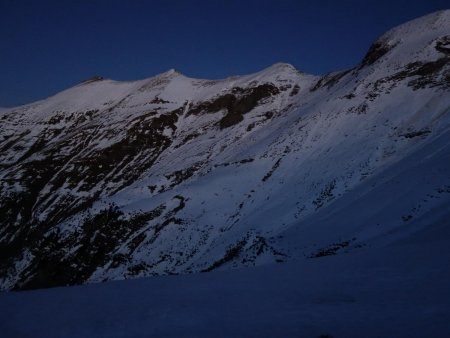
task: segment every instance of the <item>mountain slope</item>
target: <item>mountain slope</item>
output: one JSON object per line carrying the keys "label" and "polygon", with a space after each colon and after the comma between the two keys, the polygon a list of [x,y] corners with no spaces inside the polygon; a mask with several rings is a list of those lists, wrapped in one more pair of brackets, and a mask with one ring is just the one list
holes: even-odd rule
{"label": "mountain slope", "polygon": [[288,64],[276,64],[256,74],[211,81],[191,79],[173,70],[149,79],[133,82],[118,82],[95,77],[45,100],[0,112],[1,134],[0,254],[7,258],[0,263],[1,288],[22,289],[75,284],[152,275],[206,271],[331,255],[345,251],[385,245],[425,226],[424,219],[434,220],[449,212],[450,186],[449,136],[450,90],[450,11],[441,11],[394,28],[375,42],[362,62],[353,68],[319,77],[301,73]]}

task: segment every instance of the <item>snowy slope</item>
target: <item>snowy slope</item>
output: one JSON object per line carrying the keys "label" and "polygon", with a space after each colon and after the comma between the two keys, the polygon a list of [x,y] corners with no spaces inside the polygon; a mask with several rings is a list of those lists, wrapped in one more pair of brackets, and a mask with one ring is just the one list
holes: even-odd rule
{"label": "snowy slope", "polygon": [[326,334],[332,337],[360,338],[391,337],[449,337],[450,305],[449,271],[447,267],[450,258],[448,249],[449,227],[442,223],[427,223],[423,230],[380,250],[359,250],[346,254],[254,268],[179,276],[164,276],[73,287],[0,294],[0,329],[4,337],[128,337],[295,337],[316,338]]}
{"label": "snowy slope", "polygon": [[276,64],[255,74],[218,80],[200,80],[188,78],[174,70],[141,81],[123,82],[94,78],[42,101],[0,112],[0,183],[0,253],[6,257],[0,264],[1,289],[24,289],[77,284],[167,274],[183,274],[314,258],[355,251],[376,250],[444,220],[450,206],[450,11],[441,11],[394,28],[376,41],[360,64],[351,69],[320,76],[307,75],[286,64]]}

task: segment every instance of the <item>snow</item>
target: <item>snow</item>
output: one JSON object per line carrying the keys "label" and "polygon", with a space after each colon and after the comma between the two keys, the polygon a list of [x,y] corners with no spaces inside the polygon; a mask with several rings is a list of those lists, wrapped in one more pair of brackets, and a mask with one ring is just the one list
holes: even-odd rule
{"label": "snow", "polygon": [[[142,261],[151,265],[159,261],[153,273],[200,271],[222,257],[225,249],[245,237],[249,237],[249,243],[257,236],[272,238],[290,231],[307,247],[302,250],[277,240],[272,244],[292,259],[313,252],[312,243],[320,238],[324,246],[338,240],[341,233],[348,233],[347,240],[356,236],[361,241],[382,238],[394,228],[403,224],[401,216],[409,214],[409,205],[396,204],[397,214],[383,227],[368,227],[364,235],[354,229],[369,220],[363,218],[351,224],[346,217],[336,226],[323,223],[312,231],[308,224],[317,224],[340,203],[354,203],[355,188],[367,195],[372,190],[370,182],[378,182],[380,177],[392,175],[391,168],[407,169],[411,162],[405,160],[409,154],[415,154],[414,161],[427,161],[419,173],[437,167],[443,174],[438,177],[442,184],[450,184],[447,162],[441,160],[449,146],[445,141],[448,137],[450,99],[446,92],[433,89],[414,91],[403,82],[372,102],[365,99],[371,88],[361,87],[357,97],[347,100],[341,98],[353,90],[356,82],[365,77],[348,80],[330,90],[324,88],[312,93],[310,89],[319,78],[300,73],[287,64],[277,64],[256,74],[217,81],[194,80],[172,71],[142,81],[121,83],[105,80],[79,85],[31,108],[36,110],[29,124],[40,114],[47,113],[46,107],[64,111],[79,111],[79,101],[85,110],[93,110],[99,102],[110,102],[87,125],[93,124],[97,130],[106,134],[109,125],[114,136],[96,137],[73,159],[82,158],[87,154],[107,148],[124,137],[130,121],[148,111],[146,103],[157,97],[168,102],[155,116],[179,107],[186,102],[196,102],[213,98],[228,89],[238,86],[245,88],[251,83],[299,84],[301,91],[294,97],[284,92],[246,114],[242,123],[221,131],[213,127],[223,113],[180,117],[175,135],[169,127],[162,134],[173,138],[174,144],[158,158],[157,162],[134,183],[112,196],[105,196],[92,207],[92,214],[113,202],[128,213],[151,210],[162,204],[170,205],[177,194],[186,197],[186,207],[177,215],[189,224],[178,231],[170,225],[152,245],[139,247],[133,254],[130,265]],[[192,167],[201,162],[192,178],[164,192],[171,182],[166,175]],[[190,261],[185,261],[176,266],[159,258],[160,253],[174,253],[181,250],[196,250]],[[127,267],[123,266],[121,272],[101,268],[91,276],[90,282],[121,278]],[[419,204],[424,195],[435,193],[435,188],[426,184],[416,184],[417,193],[408,195],[410,205]],[[419,131],[425,127],[433,131],[426,138],[408,139],[401,136],[410,129]],[[77,215],[58,226],[66,231],[78,231],[81,216]],[[314,203],[333,181],[333,197],[324,201],[324,205],[319,210]],[[273,111],[275,117],[246,132],[249,123],[260,121],[266,111]],[[423,155],[419,148],[438,149],[434,138],[440,138],[441,153]],[[197,138],[177,148],[183,139],[194,131],[200,134]],[[367,112],[363,114],[350,113],[352,108],[367,103]],[[87,196],[88,192],[78,191],[83,182],[69,193],[77,197]],[[69,191],[61,186],[56,192],[62,199]],[[166,213],[148,225],[149,230],[165,218]],[[257,265],[268,263],[266,256],[251,263]],[[41,195],[53,190],[50,183],[42,190]],[[29,135],[37,138],[40,131],[37,127]],[[396,191],[402,191],[412,176],[406,176],[406,183]],[[391,201],[402,200],[404,196],[393,195]],[[253,159],[252,163],[239,164],[242,159]],[[70,160],[60,171],[66,170],[73,164]],[[155,193],[149,193],[147,186],[155,186]],[[419,217],[427,208],[421,208],[415,217]],[[200,235],[209,228],[207,239]],[[366,200],[372,205],[379,197]],[[111,105],[117,107],[111,112],[107,111]],[[24,128],[21,123],[10,128]],[[70,130],[67,138],[77,132]],[[121,170],[133,170],[132,165]],[[272,170],[271,177],[262,180]],[[290,110],[283,108],[292,103]],[[390,192],[387,184],[383,191]],[[41,220],[47,213],[42,211]],[[115,188],[110,181],[108,187]],[[95,189],[102,189],[99,183]]]}
{"label": "snow", "polygon": [[441,222],[427,224],[425,229],[377,250],[364,249],[341,255],[225,272],[148,278],[66,288],[0,294],[0,330],[5,337],[194,337],[319,337],[322,333],[335,337],[446,337],[450,335],[450,304],[449,271],[447,267],[450,256],[448,248],[449,229]]}

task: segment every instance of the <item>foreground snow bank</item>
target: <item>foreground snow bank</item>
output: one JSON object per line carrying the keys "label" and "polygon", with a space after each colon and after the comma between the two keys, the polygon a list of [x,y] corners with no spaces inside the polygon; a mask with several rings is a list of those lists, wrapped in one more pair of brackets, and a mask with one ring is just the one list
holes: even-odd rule
{"label": "foreground snow bank", "polygon": [[345,254],[248,269],[179,276],[168,276],[55,289],[0,294],[0,331],[4,337],[239,337],[317,337],[324,333],[334,337],[450,337],[450,290],[448,283],[450,275],[448,265],[450,260],[448,214],[434,223],[411,235],[387,246],[378,248],[365,248]]}

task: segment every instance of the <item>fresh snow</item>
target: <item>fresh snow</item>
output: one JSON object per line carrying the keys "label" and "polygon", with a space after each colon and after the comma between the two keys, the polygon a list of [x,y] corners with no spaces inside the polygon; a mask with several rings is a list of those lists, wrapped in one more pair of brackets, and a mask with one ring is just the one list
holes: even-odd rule
{"label": "fresh snow", "polygon": [[257,337],[318,337],[324,333],[336,338],[385,337],[450,337],[450,295],[448,262],[450,258],[448,247],[449,229],[445,224],[449,214],[444,218],[382,250],[363,250],[341,255],[225,272],[147,278],[74,287],[0,294],[0,331],[4,337],[68,338],[73,337]]}

